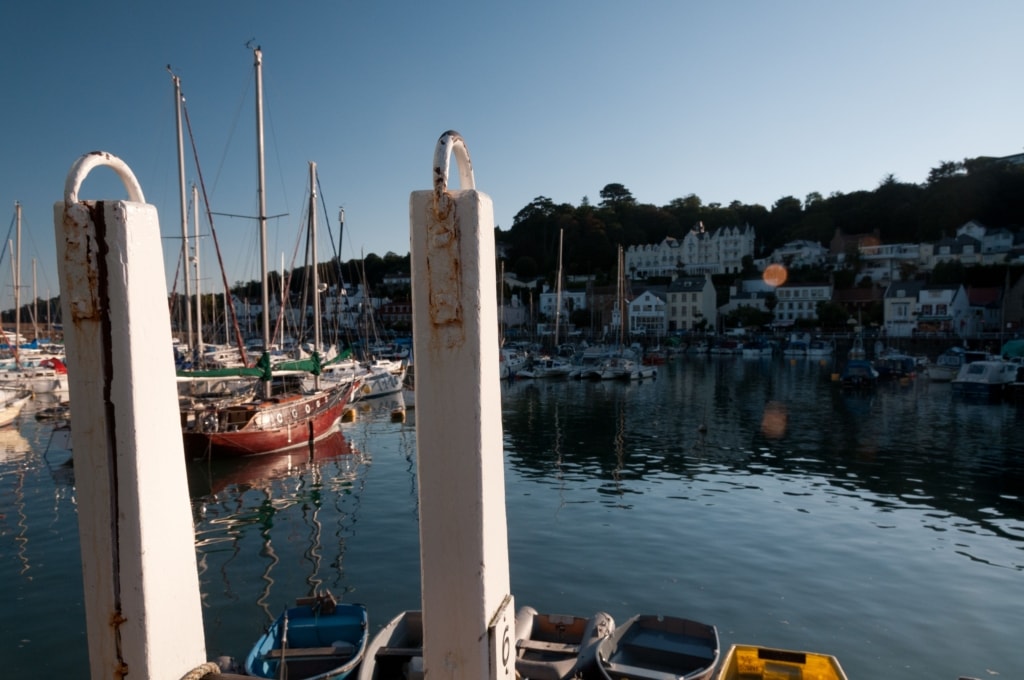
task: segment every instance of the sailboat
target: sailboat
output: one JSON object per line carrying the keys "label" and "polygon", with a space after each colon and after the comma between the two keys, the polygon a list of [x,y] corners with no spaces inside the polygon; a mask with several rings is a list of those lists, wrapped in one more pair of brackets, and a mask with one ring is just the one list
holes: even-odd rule
{"label": "sailboat", "polygon": [[12,254],[12,269],[14,288],[15,326],[13,337],[9,337],[7,333],[0,329],[0,337],[5,345],[11,349],[11,356],[0,359],[0,388],[17,390],[28,390],[30,394],[45,393],[56,393],[61,400],[66,401],[69,387],[68,374],[63,355],[42,351],[39,347],[37,331],[31,343],[26,343],[21,333],[21,304],[20,300],[21,274],[20,254],[21,248],[21,204],[15,203],[16,234],[16,244],[11,244]]}
{"label": "sailboat", "polygon": [[619,245],[618,252],[618,276],[616,302],[618,318],[619,343],[617,352],[605,359],[597,371],[595,377],[602,380],[620,380],[629,381],[652,377],[656,374],[656,367],[642,364],[634,352],[626,346],[626,332],[627,308],[628,304],[626,292],[623,249]]}
{"label": "sailboat", "polygon": [[556,283],[555,323],[554,328],[554,353],[550,355],[543,355],[535,358],[528,365],[517,372],[517,377],[528,378],[565,378],[573,372],[574,366],[570,361],[559,356],[559,349],[561,305],[562,290],[561,286],[562,276],[562,243],[563,231],[560,229],[558,264]]}
{"label": "sailboat", "polygon": [[[301,372],[307,370],[318,376],[321,361],[318,353],[321,345],[319,295],[314,295],[314,353],[312,359],[275,364],[272,370],[269,353],[270,341],[269,296],[267,261],[266,207],[264,181],[262,94],[262,52],[257,46],[254,50],[256,79],[257,145],[263,310],[262,314],[264,353],[255,367],[194,372],[193,375],[258,375],[263,383],[252,398],[236,401],[194,402],[182,408],[181,416],[186,454],[194,457],[259,455],[311,444],[334,433],[346,406],[359,386],[359,381],[324,388],[316,380],[311,390],[301,386]],[[311,192],[309,225],[312,241],[316,239],[316,165],[310,162],[310,180]],[[317,268],[314,261],[312,281],[313,290],[318,291]]]}

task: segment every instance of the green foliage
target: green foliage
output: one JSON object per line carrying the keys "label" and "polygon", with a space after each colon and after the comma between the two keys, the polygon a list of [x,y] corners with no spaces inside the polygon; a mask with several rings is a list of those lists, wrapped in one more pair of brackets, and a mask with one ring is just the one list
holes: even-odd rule
{"label": "green foliage", "polygon": [[[717,203],[706,204],[692,192],[661,206],[638,203],[628,188],[617,182],[603,186],[597,207],[585,196],[577,207],[539,195],[517,213],[509,230],[495,229],[495,239],[503,245],[508,256],[505,266],[524,279],[542,275],[553,281],[557,267],[559,232],[564,233],[564,273],[594,275],[598,284],[615,281],[618,246],[657,243],[668,237],[682,239],[699,222],[709,231],[724,227],[751,225],[757,231],[757,258],[791,241],[801,239],[828,244],[839,229],[846,234],[878,233],[882,243],[937,242],[971,219],[993,228],[1024,224],[1024,168],[984,157],[957,162],[945,161],[932,169],[923,185],[902,182],[892,174],[885,175],[875,189],[844,193],[809,192],[803,202],[792,196],[782,196],[769,208],[734,200],[725,206]],[[336,259],[320,266],[320,279],[328,285],[366,281],[373,290],[388,273],[409,273],[409,257],[389,252],[382,257],[372,253],[343,263]],[[259,281],[239,282],[232,289],[237,296],[253,299],[259,297]],[[836,288],[851,288],[862,278],[842,269],[834,273]],[[933,281],[965,280],[965,271],[945,271],[938,267]],[[289,278],[292,291],[300,290],[309,272],[300,266]],[[790,272],[792,276],[825,278],[826,274]],[[714,282],[719,290],[726,290],[732,279]],[[271,273],[273,288],[279,290],[279,275]],[[744,261],[744,272],[753,267],[753,261]],[[857,270],[858,258],[847,261]],[[987,278],[1006,274],[1003,269]]]}
{"label": "green foliage", "polygon": [[960,283],[965,280],[965,268],[961,262],[957,261],[950,261],[936,264],[929,279],[932,284],[949,284]]}
{"label": "green foliage", "polygon": [[605,208],[614,208],[635,205],[635,200],[630,191],[622,184],[615,183],[606,185],[600,192],[602,200],[600,207]]}
{"label": "green foliage", "polygon": [[850,314],[848,310],[842,305],[831,301],[822,301],[817,303],[816,308],[816,313],[818,322],[823,328],[834,329],[846,329]]}
{"label": "green foliage", "polygon": [[531,256],[524,256],[517,259],[513,268],[517,278],[523,281],[527,281],[532,279],[538,275],[538,270],[537,263]]}
{"label": "green foliage", "polygon": [[727,314],[724,318],[724,323],[725,327],[729,328],[741,326],[747,329],[758,329],[767,326],[771,321],[772,317],[771,313],[749,305],[741,305]]}
{"label": "green foliage", "polygon": [[[923,184],[904,183],[891,173],[884,175],[877,188],[846,193],[834,192],[827,196],[812,190],[803,202],[792,196],[781,196],[769,209],[757,204],[748,205],[736,200],[725,206],[716,203],[706,204],[692,192],[661,207],[637,202],[628,188],[616,182],[600,189],[601,200],[596,208],[585,199],[576,207],[539,196],[516,215],[511,230],[498,232],[498,237],[509,249],[511,262],[528,255],[537,263],[539,273],[551,276],[557,267],[558,232],[564,228],[565,273],[615,276],[617,246],[658,243],[666,237],[681,239],[699,222],[708,230],[749,224],[757,230],[757,258],[791,241],[801,239],[828,244],[839,229],[846,234],[878,233],[882,243],[916,243],[937,241],[973,218],[991,228],[1024,224],[1024,168],[984,158],[938,164]],[[849,287],[837,280],[836,287]]]}

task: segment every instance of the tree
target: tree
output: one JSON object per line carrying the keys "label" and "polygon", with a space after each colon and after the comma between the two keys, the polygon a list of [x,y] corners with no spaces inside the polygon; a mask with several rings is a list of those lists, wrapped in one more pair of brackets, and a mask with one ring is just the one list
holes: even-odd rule
{"label": "tree", "polygon": [[515,275],[522,281],[530,280],[536,277],[538,273],[538,269],[537,262],[532,257],[524,256],[516,260],[514,267]]}
{"label": "tree", "polygon": [[624,185],[617,183],[613,183],[605,186],[600,192],[602,200],[598,207],[607,208],[612,208],[635,205],[636,201],[630,191]]}
{"label": "tree", "polygon": [[951,161],[944,161],[938,166],[930,170],[927,180],[928,185],[934,185],[964,173],[964,164]]}
{"label": "tree", "polygon": [[538,196],[514,216],[513,221],[513,227],[518,224],[536,219],[542,219],[548,217],[554,213],[555,209],[555,205],[551,199],[543,196]]}
{"label": "tree", "polygon": [[822,301],[817,303],[816,308],[816,314],[819,322],[822,327],[835,329],[842,328],[846,328],[847,322],[850,317],[848,310],[843,306],[837,303],[830,301]]}
{"label": "tree", "polygon": [[769,324],[772,317],[771,313],[749,305],[741,305],[727,314],[726,319],[726,325],[733,327],[740,326],[747,329],[755,329]]}
{"label": "tree", "polygon": [[953,284],[965,282],[965,269],[963,264],[957,259],[952,261],[936,263],[930,277],[930,282],[934,284]]}

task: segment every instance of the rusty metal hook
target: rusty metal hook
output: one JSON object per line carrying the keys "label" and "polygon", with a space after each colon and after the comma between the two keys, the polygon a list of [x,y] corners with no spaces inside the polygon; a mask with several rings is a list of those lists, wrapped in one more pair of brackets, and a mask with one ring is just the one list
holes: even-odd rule
{"label": "rusty metal hook", "polygon": [[441,220],[445,219],[450,208],[448,189],[448,181],[451,155],[454,150],[459,173],[461,189],[475,189],[475,180],[468,149],[462,136],[454,130],[448,130],[441,135],[436,145],[433,164],[434,208],[437,218]]}

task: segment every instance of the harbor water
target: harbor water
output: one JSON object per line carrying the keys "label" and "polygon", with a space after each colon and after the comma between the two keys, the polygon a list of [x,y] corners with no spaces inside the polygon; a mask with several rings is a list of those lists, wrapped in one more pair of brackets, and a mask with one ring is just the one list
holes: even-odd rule
{"label": "harbor water", "polygon": [[[636,612],[685,616],[718,626],[723,652],[735,642],[836,654],[850,678],[1024,678],[1024,606],[1024,407],[1011,402],[979,403],[953,397],[950,386],[921,378],[863,393],[845,393],[830,379],[837,368],[830,360],[724,357],[670,358],[654,380],[639,383],[519,381],[502,386],[510,576],[516,607],[530,605],[543,612],[586,615],[603,609],[621,623]],[[326,587],[342,600],[366,604],[374,632],[401,610],[420,608],[416,412],[395,423],[396,398],[361,404],[356,420],[315,451],[257,458],[239,463],[193,462],[188,467],[208,656],[243,656],[259,634],[295,598]],[[0,431],[0,577],[2,584],[0,654],[6,676],[26,680],[88,677],[73,467],[63,430],[27,411],[15,426]]]}

